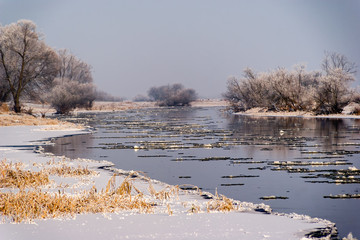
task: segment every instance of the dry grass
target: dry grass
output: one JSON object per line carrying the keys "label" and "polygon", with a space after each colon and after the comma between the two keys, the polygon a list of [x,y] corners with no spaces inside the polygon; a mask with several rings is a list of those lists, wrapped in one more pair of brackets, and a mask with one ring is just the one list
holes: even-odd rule
{"label": "dry grass", "polygon": [[[123,180],[120,184],[116,184],[117,176],[115,173],[109,180],[105,188],[99,191],[94,186],[89,190],[85,190],[75,194],[68,194],[63,191],[54,189],[57,193],[44,191],[40,187],[50,183],[49,179],[49,175],[69,176],[74,177],[94,174],[94,171],[88,170],[87,167],[68,167],[64,161],[57,162],[51,160],[43,165],[41,171],[37,172],[27,171],[23,170],[23,164],[19,163],[13,164],[4,160],[0,162],[0,188],[12,187],[18,189],[14,192],[0,192],[0,214],[4,217],[14,222],[30,221],[37,219],[68,217],[84,213],[111,213],[121,211],[137,211],[143,213],[153,212],[156,204],[148,199],[163,201],[166,207],[166,211],[170,215],[174,214],[168,201],[171,197],[175,196],[179,197],[179,186],[169,186],[157,192],[149,180],[149,192],[152,197],[146,196],[138,189],[133,185],[133,180],[130,175]],[[220,211],[225,212],[237,209],[232,200],[220,195],[220,198],[216,193],[215,197],[207,202],[207,211]],[[197,213],[201,211],[199,206],[192,204],[189,213]]]}
{"label": "dry grass", "polygon": [[50,175],[56,175],[64,177],[71,177],[88,176],[92,176],[97,174],[95,171],[91,170],[90,170],[86,167],[80,167],[82,166],[74,167],[69,166],[65,165],[61,165],[63,166],[56,166],[49,168],[48,168],[45,170],[44,171]]}
{"label": "dry grass", "polygon": [[149,183],[149,187],[148,189],[150,194],[156,198],[156,199],[164,201],[170,199],[171,196],[176,196],[178,199],[179,187],[180,186],[169,186],[160,191],[156,191],[150,181]]}
{"label": "dry grass", "polygon": [[9,112],[9,108],[7,104],[5,103],[0,103],[0,113],[8,113]]}
{"label": "dry grass", "polygon": [[[5,158],[0,164],[0,187],[5,188],[9,187],[18,188],[17,192],[0,192],[0,213],[15,222],[30,221],[34,219],[54,218],[58,217],[69,216],[82,213],[109,213],[122,210],[137,210],[141,212],[148,212],[152,211],[152,204],[147,202],[142,193],[134,187],[129,176],[117,187],[115,174],[109,181],[105,190],[98,192],[94,186],[91,190],[81,192],[80,194],[70,195],[61,192],[55,193],[43,192],[40,187],[50,183],[49,178],[49,174],[54,174],[62,176],[81,176],[94,174],[94,171],[89,170],[85,167],[69,167],[64,164],[61,166],[56,166],[36,172],[23,170],[23,164],[19,163],[8,163]],[[47,164],[55,164],[53,160]]]}
{"label": "dry grass", "polygon": [[216,197],[213,199],[208,201],[207,204],[207,212],[214,211],[228,212],[231,211],[238,210],[238,208],[234,206],[233,201],[230,199],[222,195],[218,196],[216,193]]}
{"label": "dry grass", "polygon": [[0,188],[11,187],[15,187],[21,189],[28,187],[37,187],[51,183],[50,182],[49,177],[45,172],[41,171],[37,172],[33,172],[28,170],[23,170],[23,165],[20,163],[12,164],[14,163],[7,163],[6,159],[0,162]]}
{"label": "dry grass", "polygon": [[[23,114],[17,114],[12,113],[8,114],[0,114],[0,126],[8,126],[29,125],[34,125],[32,126],[39,125],[64,125],[64,122],[62,122],[56,119],[51,119],[45,118],[35,117],[31,115]],[[75,124],[71,124],[69,123],[67,124],[75,126]]]}
{"label": "dry grass", "polygon": [[142,193],[132,194],[134,187],[131,181],[127,178],[121,183],[119,187],[115,187],[115,175],[110,180],[105,190],[98,192],[95,186],[90,190],[77,195],[68,195],[59,191],[58,193],[49,193],[38,190],[21,190],[16,193],[0,193],[0,212],[4,216],[8,217],[15,222],[30,221],[34,219],[39,219],[63,217],[72,216],[76,214],[87,213],[110,213],[123,210],[136,210],[140,212],[152,212],[152,204],[147,202],[144,198]]}
{"label": "dry grass", "polygon": [[199,213],[201,210],[200,206],[193,204],[192,204],[191,208],[187,211],[190,213]]}

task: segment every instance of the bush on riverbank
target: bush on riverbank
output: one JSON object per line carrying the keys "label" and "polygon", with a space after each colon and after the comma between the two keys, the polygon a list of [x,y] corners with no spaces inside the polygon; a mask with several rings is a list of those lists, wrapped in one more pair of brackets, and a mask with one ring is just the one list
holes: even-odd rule
{"label": "bush on riverbank", "polygon": [[354,91],[349,87],[350,83],[355,80],[355,65],[347,60],[345,56],[334,53],[327,53],[324,59],[322,72],[317,71],[307,72],[304,66],[297,66],[292,70],[288,70],[284,68],[279,68],[269,72],[261,73],[255,73],[252,69],[248,68],[244,70],[244,77],[240,79],[233,77],[228,80],[227,87],[227,91],[224,95],[225,99],[230,103],[231,108],[235,111],[245,111],[251,108],[259,107],[277,111],[312,111],[317,114],[324,114],[341,113],[345,106],[354,100]]}
{"label": "bush on riverbank", "polygon": [[157,87],[153,87],[149,90],[148,94],[151,99],[157,102],[159,106],[186,106],[190,105],[190,102],[194,101],[197,99],[197,95],[194,89],[186,89],[180,84],[174,84],[172,85],[168,85]]}

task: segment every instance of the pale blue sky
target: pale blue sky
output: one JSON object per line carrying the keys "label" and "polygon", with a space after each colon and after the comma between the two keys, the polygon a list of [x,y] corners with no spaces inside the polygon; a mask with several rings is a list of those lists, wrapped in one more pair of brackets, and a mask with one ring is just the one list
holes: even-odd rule
{"label": "pale blue sky", "polygon": [[319,69],[325,50],[334,51],[345,54],[348,58],[360,65],[360,0],[251,0],[246,1],[236,0],[184,0],[71,0],[0,0],[0,24],[5,25],[23,18],[32,20],[38,25],[38,30],[44,33],[46,42],[52,47],[70,49],[73,53],[93,66],[95,82],[100,88],[114,95],[131,98],[138,94],[145,94],[150,87],[174,83],[182,83],[187,87],[194,88],[201,97],[220,97],[226,89],[226,81],[229,76],[241,76],[244,67],[250,67],[257,71],[266,71],[280,66],[289,68],[298,63],[306,63],[309,70]]}

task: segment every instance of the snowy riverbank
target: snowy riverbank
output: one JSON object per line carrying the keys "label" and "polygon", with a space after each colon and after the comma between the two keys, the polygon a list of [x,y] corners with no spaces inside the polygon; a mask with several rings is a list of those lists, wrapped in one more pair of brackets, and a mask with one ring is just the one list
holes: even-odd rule
{"label": "snowy riverbank", "polygon": [[[141,193],[143,198],[152,205],[151,213],[140,213],[136,210],[124,210],[113,213],[79,214],[72,216],[64,216],[53,219],[27,221],[15,224],[8,218],[4,218],[0,228],[0,239],[77,239],[81,238],[94,239],[219,239],[306,239],[305,235],[313,232],[317,232],[321,229],[335,232],[334,224],[328,221],[295,214],[290,215],[280,214],[267,214],[270,210],[269,206],[235,201],[230,204],[223,199],[218,199],[210,194],[197,191],[185,191],[158,181],[149,179],[135,172],[127,172],[112,168],[111,162],[80,159],[75,160],[43,154],[39,145],[52,143],[50,139],[66,135],[83,134],[84,130],[69,129],[55,130],[48,126],[13,126],[11,127],[0,127],[0,160],[13,163],[22,162],[25,170],[38,171],[48,165],[50,161],[52,165],[60,164],[72,167],[82,166],[97,173],[88,176],[78,177],[50,176],[51,184],[42,187],[42,191],[52,193],[63,192],[70,196],[80,194],[95,187],[97,189],[105,189],[110,178],[117,172],[116,183],[120,183],[129,175],[134,186]],[[222,210],[219,206],[226,203],[226,208],[234,208],[229,212]],[[16,189],[1,188],[1,192],[11,191],[16,193]],[[329,233],[324,239],[330,239]]]}
{"label": "snowy riverbank", "polygon": [[360,119],[360,115],[349,114],[349,111],[346,107],[343,112],[343,113],[339,114],[319,115],[315,115],[311,112],[301,111],[290,112],[286,111],[280,112],[271,111],[267,111],[267,109],[263,108],[253,108],[243,112],[237,112],[233,114],[238,115],[250,116],[259,117],[292,117],[313,118],[318,118],[339,119]]}

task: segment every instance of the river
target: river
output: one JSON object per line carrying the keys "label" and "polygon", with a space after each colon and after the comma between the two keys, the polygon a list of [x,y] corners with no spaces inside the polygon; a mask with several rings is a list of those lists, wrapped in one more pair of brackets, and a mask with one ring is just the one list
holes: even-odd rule
{"label": "river", "polygon": [[293,212],[327,219],[336,223],[340,236],[344,236],[351,231],[355,237],[360,238],[360,198],[335,198],[341,196],[360,196],[360,165],[360,120],[352,119],[327,119],[292,117],[253,117],[229,114],[221,107],[185,107],[183,108],[161,108],[132,110],[120,112],[79,114],[68,120],[86,123],[98,129],[94,134],[68,137],[57,139],[56,144],[47,146],[45,151],[73,158],[85,158],[112,161],[118,169],[143,171],[149,177],[171,184],[180,185],[184,188],[198,187],[205,191],[221,194],[238,200],[258,203],[263,202],[271,206],[273,211],[289,213]]}

